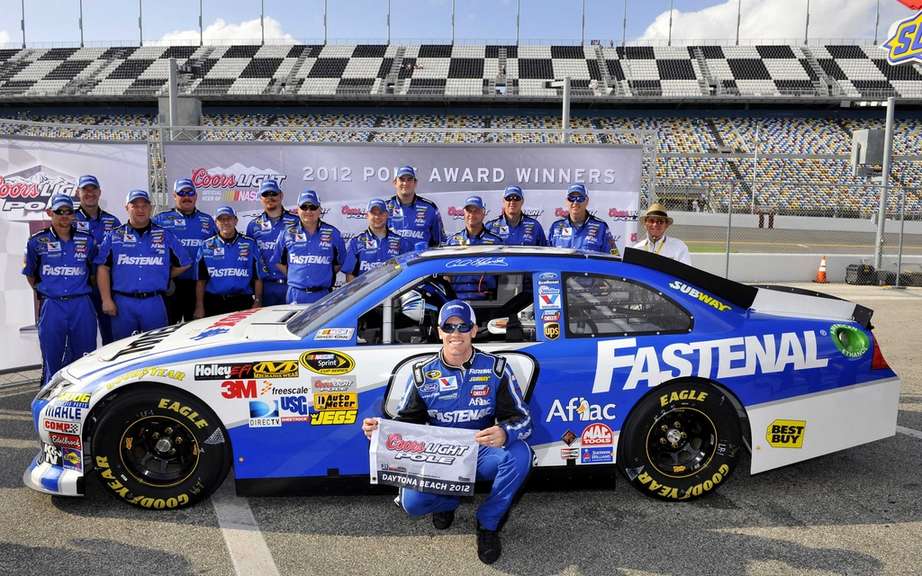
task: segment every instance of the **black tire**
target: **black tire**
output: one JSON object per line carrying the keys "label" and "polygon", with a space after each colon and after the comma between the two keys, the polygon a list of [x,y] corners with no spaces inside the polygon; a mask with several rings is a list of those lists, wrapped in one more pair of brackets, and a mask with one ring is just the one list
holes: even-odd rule
{"label": "black tire", "polygon": [[105,488],[130,504],[147,509],[173,509],[187,507],[211,494],[226,477],[231,461],[226,433],[216,415],[201,401],[178,390],[166,388],[146,388],[126,391],[105,408],[92,439],[95,470]]}
{"label": "black tire", "polygon": [[675,381],[661,386],[643,398],[632,411],[626,424],[621,430],[619,439],[618,466],[636,489],[651,497],[666,500],[689,500],[708,494],[727,479],[735,469],[742,446],[740,421],[730,400],[720,389],[700,380]]}

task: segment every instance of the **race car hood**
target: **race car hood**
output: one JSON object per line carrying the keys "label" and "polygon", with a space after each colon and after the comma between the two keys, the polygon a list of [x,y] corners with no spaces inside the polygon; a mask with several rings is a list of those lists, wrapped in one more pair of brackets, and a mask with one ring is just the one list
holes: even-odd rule
{"label": "race car hood", "polygon": [[134,359],[140,354],[149,355],[181,351],[194,348],[215,347],[230,343],[238,343],[250,340],[295,340],[300,338],[287,330],[286,321],[304,306],[274,306],[211,317],[179,325],[169,326],[126,338],[108,345],[70,366],[68,370],[72,375],[78,377],[97,368],[102,364]]}

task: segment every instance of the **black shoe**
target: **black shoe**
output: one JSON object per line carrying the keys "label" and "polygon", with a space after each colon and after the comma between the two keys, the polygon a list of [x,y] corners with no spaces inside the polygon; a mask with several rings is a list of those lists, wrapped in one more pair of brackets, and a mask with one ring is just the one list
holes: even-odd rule
{"label": "black shoe", "polygon": [[444,512],[436,512],[432,513],[432,522],[434,527],[438,530],[446,530],[452,525],[455,515],[455,510]]}
{"label": "black shoe", "polygon": [[501,554],[501,542],[499,532],[485,529],[478,524],[477,533],[478,557],[485,564],[491,564],[497,561]]}

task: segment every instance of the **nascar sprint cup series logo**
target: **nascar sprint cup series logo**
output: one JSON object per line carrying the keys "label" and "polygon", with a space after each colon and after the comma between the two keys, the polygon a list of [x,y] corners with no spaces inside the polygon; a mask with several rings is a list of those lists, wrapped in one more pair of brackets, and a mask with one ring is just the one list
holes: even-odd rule
{"label": "nascar sprint cup series logo", "polygon": [[60,193],[73,196],[75,176],[59,172],[51,168],[41,165],[36,165],[30,168],[7,174],[0,174],[0,218],[7,220],[45,220],[45,211],[49,204],[52,196]]}
{"label": "nascar sprint cup series logo", "polygon": [[898,0],[912,10],[921,10],[915,15],[895,23],[893,35],[881,46],[887,53],[887,62],[894,66],[913,62],[922,63],[922,0]]}

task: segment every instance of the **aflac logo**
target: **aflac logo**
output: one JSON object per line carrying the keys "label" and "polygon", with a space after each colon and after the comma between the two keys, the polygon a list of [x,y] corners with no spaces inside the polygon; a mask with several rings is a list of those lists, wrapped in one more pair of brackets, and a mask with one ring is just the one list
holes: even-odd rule
{"label": "aflac logo", "polygon": [[[916,15],[898,22],[893,36],[882,45],[887,51],[887,61],[893,66],[915,61],[922,62],[922,11]],[[917,10],[922,9],[922,0],[900,0],[900,2],[912,9]]]}

